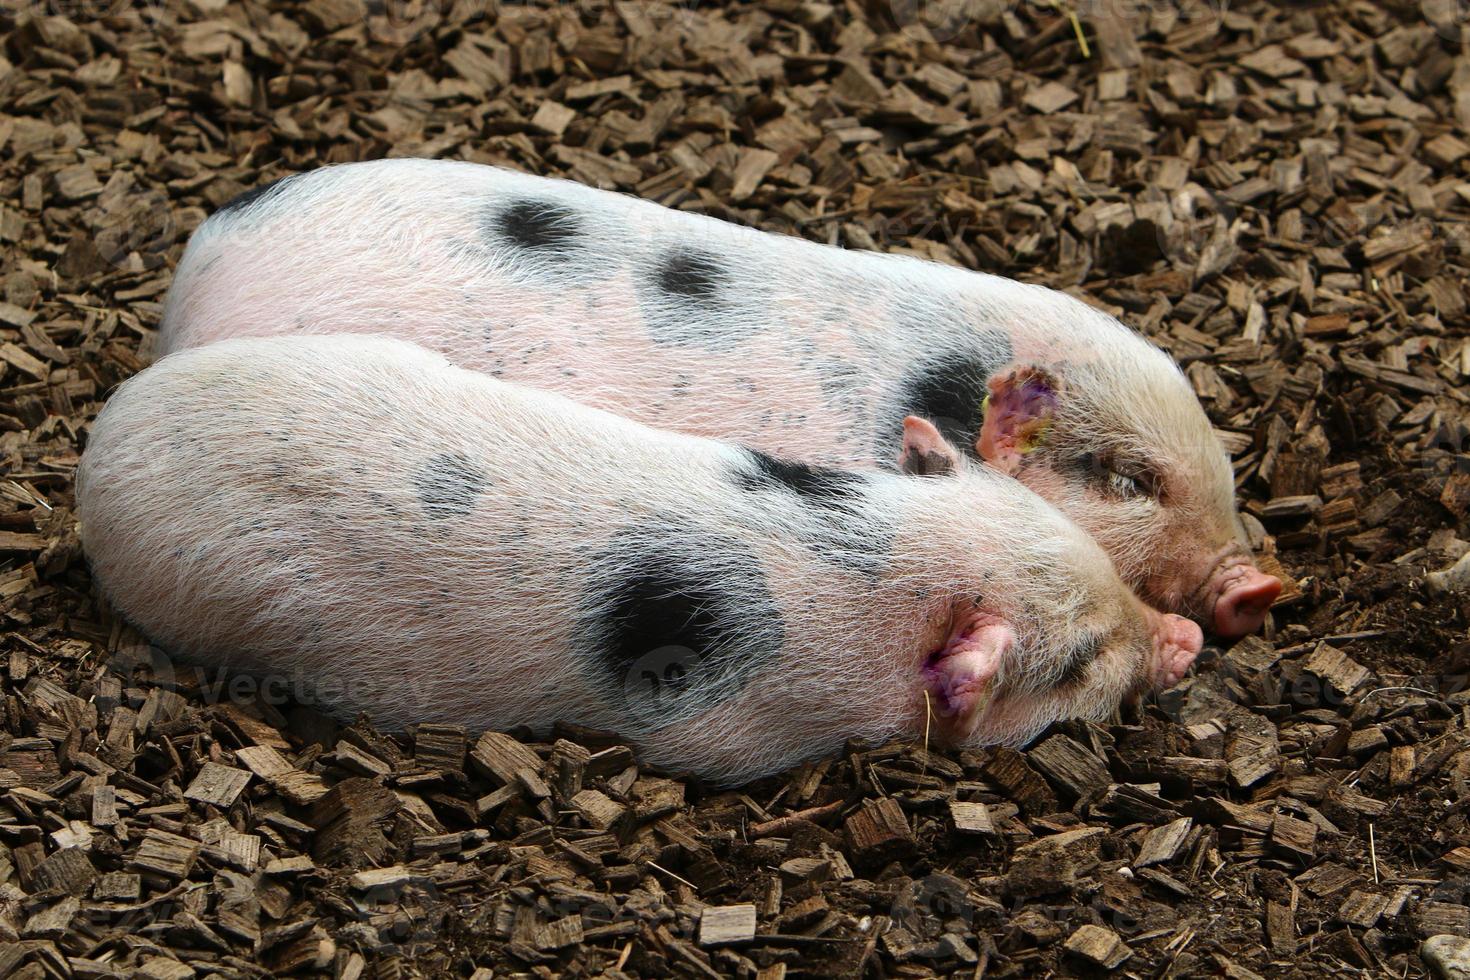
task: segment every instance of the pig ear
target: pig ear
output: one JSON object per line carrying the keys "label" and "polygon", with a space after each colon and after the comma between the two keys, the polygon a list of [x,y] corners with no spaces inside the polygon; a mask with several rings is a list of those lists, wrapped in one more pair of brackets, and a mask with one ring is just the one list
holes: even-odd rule
{"label": "pig ear", "polygon": [[950,638],[948,658],[979,684],[988,684],[998,671],[1006,656],[1018,640],[1013,628],[1006,622],[992,622],[970,632],[964,632]]}
{"label": "pig ear", "polygon": [[1011,368],[991,378],[984,406],[984,422],[975,446],[979,455],[988,463],[1004,472],[1014,472],[1024,456],[1044,444],[1054,417],[1062,386],[1055,376],[1041,368],[1029,365]]}
{"label": "pig ear", "polygon": [[919,476],[943,476],[952,475],[960,465],[960,455],[929,420],[911,415],[903,420],[903,442],[899,460],[900,469],[905,474]]}
{"label": "pig ear", "polygon": [[992,698],[994,679],[1006,657],[1017,641],[1015,631],[1007,622],[996,620],[977,625],[972,622],[957,627],[938,658],[927,670],[935,692],[939,695],[942,709],[949,715],[967,719],[971,725],[976,723]]}

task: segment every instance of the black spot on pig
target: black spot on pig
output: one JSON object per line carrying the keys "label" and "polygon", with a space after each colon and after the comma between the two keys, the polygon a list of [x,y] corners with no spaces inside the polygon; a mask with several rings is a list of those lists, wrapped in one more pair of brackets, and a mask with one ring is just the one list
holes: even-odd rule
{"label": "black spot on pig", "polygon": [[640,311],[651,339],[658,344],[701,348],[722,352],[732,349],[767,327],[773,318],[762,292],[763,284],[749,279],[736,280],[717,258],[707,253],[676,248],[667,251],[642,268],[635,281]]}
{"label": "black spot on pig", "polygon": [[770,494],[773,506],[778,512],[789,511],[793,497],[818,520],[798,522],[800,540],[821,559],[874,577],[881,572],[890,549],[892,529],[875,514],[865,512],[862,505],[869,480],[861,473],[778,458],[746,447],[749,466],[736,470],[735,481],[746,492]]}
{"label": "black spot on pig", "polygon": [[531,200],[519,200],[511,203],[491,217],[492,230],[516,247],[542,254],[563,254],[572,250],[581,234],[581,223],[573,210],[561,205]]}
{"label": "black spot on pig", "polygon": [[664,293],[708,303],[717,302],[723,285],[726,281],[726,274],[717,262],[708,256],[692,252],[675,252],[666,256],[659,265],[656,274],[656,284]]}
{"label": "black spot on pig", "polygon": [[910,414],[929,419],[959,450],[976,455],[975,445],[984,417],[983,404],[988,392],[988,379],[1011,359],[1013,354],[1008,338],[998,332],[990,332],[977,338],[977,351],[946,354],[922,364],[901,383],[897,416],[886,421],[881,445],[884,449],[900,445],[903,418]]}
{"label": "black spot on pig", "polygon": [[955,469],[952,458],[948,455],[934,452],[920,452],[908,457],[906,450],[905,471],[911,475],[931,477],[946,476],[953,474]]}
{"label": "black spot on pig", "polygon": [[431,459],[414,474],[413,481],[423,512],[427,517],[437,520],[466,515],[472,511],[477,498],[489,484],[489,479],[483,470],[463,453],[441,453]]}
{"label": "black spot on pig", "polygon": [[746,449],[753,465],[750,470],[742,472],[739,477],[743,489],[750,491],[784,489],[796,494],[803,502],[825,508],[850,512],[861,497],[867,481],[860,473],[777,458],[753,449]]}
{"label": "black spot on pig", "polygon": [[632,718],[652,730],[693,716],[737,693],[750,677],[768,669],[780,655],[784,637],[782,617],[771,596],[758,560],[735,538],[685,527],[672,519],[615,535],[608,550],[592,562],[595,583],[579,635],[605,670],[614,698],[619,691]]}
{"label": "black spot on pig", "polygon": [[288,181],[293,180],[303,175],[293,174],[275,180],[241,193],[225,203],[215,212],[215,216],[227,214],[241,211],[255,204],[266,200],[278,193]]}

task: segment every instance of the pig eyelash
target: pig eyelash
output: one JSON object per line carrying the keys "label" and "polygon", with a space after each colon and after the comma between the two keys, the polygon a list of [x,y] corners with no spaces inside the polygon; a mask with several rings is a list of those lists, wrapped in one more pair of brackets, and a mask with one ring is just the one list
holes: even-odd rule
{"label": "pig eyelash", "polygon": [[1136,480],[1115,471],[1108,471],[1106,476],[1109,489],[1121,496],[1130,497],[1140,492]]}

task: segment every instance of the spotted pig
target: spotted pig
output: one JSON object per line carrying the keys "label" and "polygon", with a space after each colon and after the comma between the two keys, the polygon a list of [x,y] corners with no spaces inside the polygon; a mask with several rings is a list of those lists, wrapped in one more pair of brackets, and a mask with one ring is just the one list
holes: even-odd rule
{"label": "spotted pig", "polygon": [[230,337],[292,333],[377,332],[415,341],[492,376],[554,390],[652,425],[740,442],[811,463],[863,469],[891,468],[907,415],[928,418],[958,447],[1024,482],[1066,512],[1103,545],[1128,581],[1155,605],[1203,620],[1228,637],[1259,627],[1281,584],[1255,568],[1238,527],[1230,463],[1187,381],[1168,357],[1114,319],[1058,292],[903,257],[848,251],[755,231],[579,185],[466,163],[400,159],[338,166],[292,177],[239,198],[201,225],[182,259],[163,317],[160,346],[166,353]]}
{"label": "spotted pig", "polygon": [[163,650],[185,660],[289,680],[344,718],[365,710],[386,727],[434,721],[545,731],[557,719],[623,732],[652,763],[736,783],[839,748],[848,737],[929,736],[960,745],[1022,742],[1057,718],[1106,716],[1129,694],[1178,680],[1201,646],[1197,625],[1144,607],[1089,536],[1023,485],[965,460],[927,420],[904,419],[899,472],[841,470],[796,462],[737,445],[653,429],[544,391],[499,381],[400,340],[344,336],[232,340],[169,356],[120,387],[94,425],[77,480],[83,544],[101,591]]}

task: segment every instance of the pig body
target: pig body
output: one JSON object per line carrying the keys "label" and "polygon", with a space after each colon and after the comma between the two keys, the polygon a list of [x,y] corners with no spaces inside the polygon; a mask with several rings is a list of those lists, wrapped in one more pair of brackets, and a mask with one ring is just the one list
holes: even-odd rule
{"label": "pig body", "polygon": [[807,467],[728,443],[655,430],[542,391],[495,381],[400,340],[346,336],[234,340],[167,357],[121,387],[96,421],[77,479],[83,544],[100,587],[119,610],[165,650],[181,658],[289,681],[344,718],[365,710],[386,727],[432,721],[545,730],[558,719],[615,730],[635,740],[649,761],[734,783],[840,747],[844,739],[924,734],[962,744],[1019,743],[1058,717],[1104,717],[1130,692],[1178,679],[1200,646],[1195,625],[1145,608],[1086,534],[1021,485],[968,463],[916,419],[904,436],[909,470],[948,475],[916,476]]}
{"label": "pig body", "polygon": [[296,333],[370,333],[397,336],[440,352],[462,367],[565,394],[651,425],[740,442],[773,454],[831,467],[891,468],[906,415],[929,418],[962,450],[1021,480],[1060,507],[1101,543],[1128,582],[1160,607],[1194,615],[1230,636],[1257,628],[1280,585],[1255,569],[1238,533],[1230,464],[1190,387],[1169,358],[1111,317],[1055,291],[903,257],[847,251],[748,229],[586,187],[473,164],[422,160],[389,160],[320,169],[247,194],[204,222],[189,244],[167,301],[160,337],[164,354],[232,337]]}

